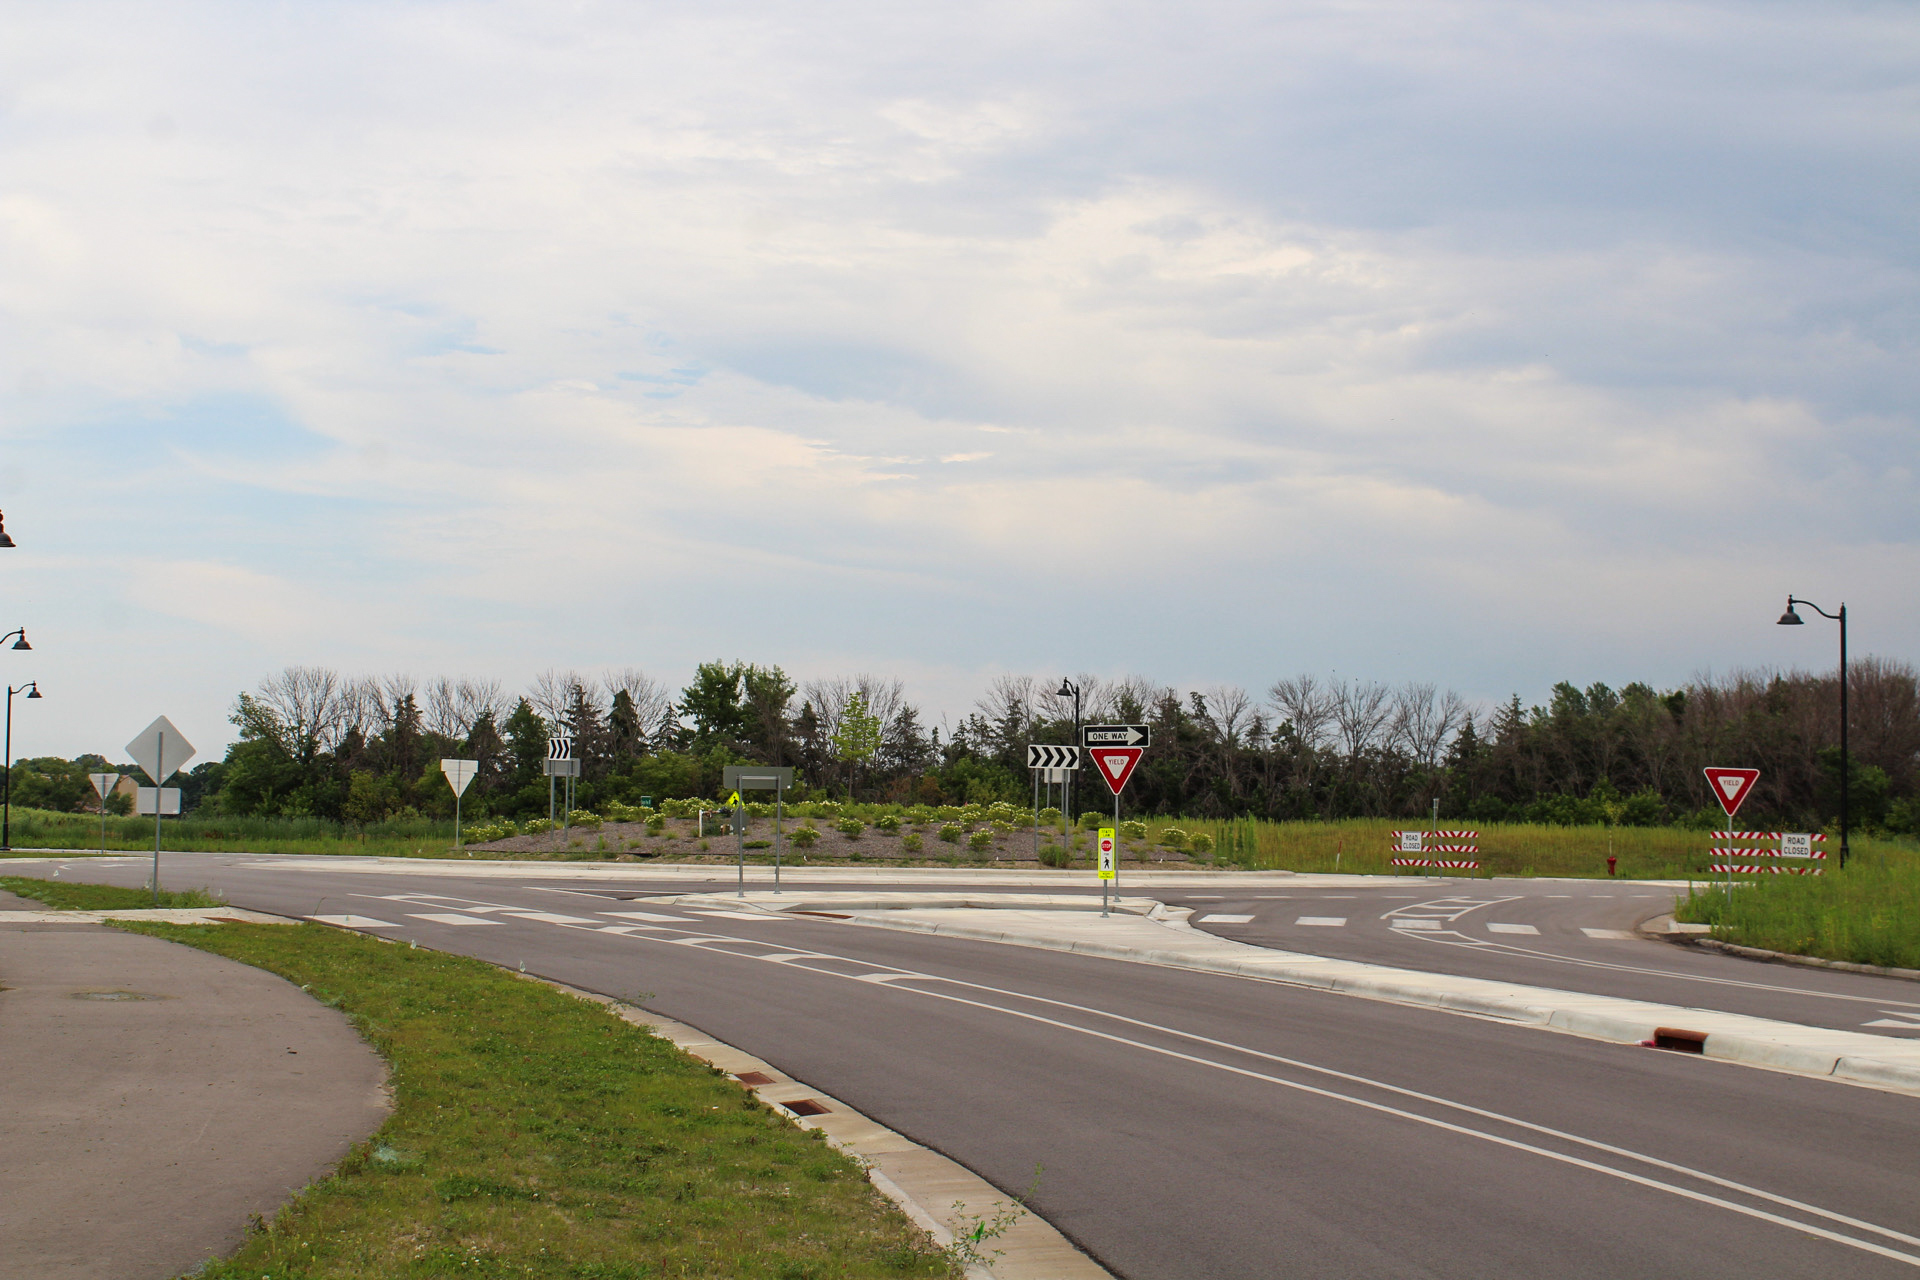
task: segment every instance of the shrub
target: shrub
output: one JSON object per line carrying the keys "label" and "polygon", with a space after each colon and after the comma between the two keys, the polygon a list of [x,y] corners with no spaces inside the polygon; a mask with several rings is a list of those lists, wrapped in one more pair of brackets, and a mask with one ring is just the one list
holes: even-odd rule
{"label": "shrub", "polygon": [[820,837],[821,832],[810,824],[799,827],[790,833],[789,839],[797,848],[806,849],[812,847]]}
{"label": "shrub", "polygon": [[942,826],[937,834],[937,838],[943,842],[950,843],[958,843],[963,833],[963,828],[956,823],[951,822]]}
{"label": "shrub", "polygon": [[660,813],[649,814],[645,821],[645,826],[649,835],[659,835],[665,830],[666,816]]}
{"label": "shrub", "polygon": [[510,821],[501,820],[501,822],[472,824],[466,827],[463,836],[466,843],[479,844],[504,839],[516,834],[515,825]]}
{"label": "shrub", "polygon": [[1158,843],[1169,848],[1178,849],[1183,847],[1187,844],[1189,837],[1188,833],[1178,827],[1166,827],[1159,833]]}
{"label": "shrub", "polygon": [[919,852],[923,846],[923,838],[918,832],[910,832],[900,839],[902,847],[905,851],[912,853]]}
{"label": "shrub", "polygon": [[968,842],[969,848],[978,851],[983,851],[991,846],[993,839],[993,832],[984,828],[972,833],[969,837]]}
{"label": "shrub", "polygon": [[1119,835],[1126,840],[1144,841],[1147,837],[1146,824],[1141,821],[1129,820],[1121,823],[1118,829]]}
{"label": "shrub", "polygon": [[1078,827],[1082,830],[1097,830],[1106,819],[1104,814],[1097,811],[1082,812],[1077,821]]}
{"label": "shrub", "polygon": [[1053,868],[1066,868],[1070,863],[1070,854],[1066,849],[1051,843],[1041,845],[1038,856],[1042,865]]}
{"label": "shrub", "polygon": [[1038,817],[1042,825],[1057,825],[1062,817],[1061,809],[1050,806],[1040,810]]}
{"label": "shrub", "polygon": [[559,824],[554,820],[546,818],[535,818],[527,821],[522,828],[523,832],[527,834],[536,834],[548,832],[557,829]]}
{"label": "shrub", "polygon": [[603,819],[600,815],[589,810],[575,809],[568,812],[568,825],[577,827],[592,828],[598,829],[602,824]]}
{"label": "shrub", "polygon": [[1204,833],[1195,833],[1189,839],[1188,844],[1193,853],[1201,855],[1211,854],[1214,846],[1213,837]]}
{"label": "shrub", "polygon": [[849,816],[842,818],[835,823],[835,828],[849,839],[858,839],[866,827],[860,819]]}
{"label": "shrub", "polygon": [[875,829],[888,834],[896,833],[900,825],[900,818],[890,813],[882,815],[874,820],[873,825]]}
{"label": "shrub", "polygon": [[950,823],[959,821],[963,815],[962,809],[956,806],[939,806],[933,813],[933,818],[943,823]]}

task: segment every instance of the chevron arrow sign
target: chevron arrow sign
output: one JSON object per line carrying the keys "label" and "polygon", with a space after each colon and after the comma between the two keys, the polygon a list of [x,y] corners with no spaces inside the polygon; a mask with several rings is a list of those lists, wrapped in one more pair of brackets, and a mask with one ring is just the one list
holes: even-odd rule
{"label": "chevron arrow sign", "polygon": [[1033,769],[1077,769],[1079,765],[1079,749],[1073,746],[1030,744],[1028,748],[1028,768]]}

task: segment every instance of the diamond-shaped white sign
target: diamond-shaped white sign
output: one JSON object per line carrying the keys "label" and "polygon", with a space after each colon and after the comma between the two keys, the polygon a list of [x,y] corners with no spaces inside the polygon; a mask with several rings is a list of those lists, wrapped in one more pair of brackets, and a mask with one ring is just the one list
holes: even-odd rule
{"label": "diamond-shaped white sign", "polygon": [[183,768],[196,755],[196,749],[163,714],[125,746],[133,760],[143,768],[156,786],[162,785],[171,774]]}

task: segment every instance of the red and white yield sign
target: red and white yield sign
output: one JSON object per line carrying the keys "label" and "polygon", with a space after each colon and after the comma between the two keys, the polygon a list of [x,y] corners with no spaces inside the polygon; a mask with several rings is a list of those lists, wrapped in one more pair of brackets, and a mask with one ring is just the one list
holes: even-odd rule
{"label": "red and white yield sign", "polygon": [[1707,767],[1703,770],[1715,796],[1729,817],[1734,816],[1753,789],[1760,774],[1759,769]]}
{"label": "red and white yield sign", "polygon": [[1116,796],[1123,790],[1143,755],[1144,747],[1090,747],[1088,750],[1098,770]]}

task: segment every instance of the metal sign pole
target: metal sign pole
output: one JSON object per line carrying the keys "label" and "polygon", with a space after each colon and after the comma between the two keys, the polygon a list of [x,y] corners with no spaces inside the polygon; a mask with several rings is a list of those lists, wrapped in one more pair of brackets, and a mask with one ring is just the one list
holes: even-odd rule
{"label": "metal sign pole", "polygon": [[776,814],[774,834],[775,866],[775,893],[783,892],[781,885],[782,827],[783,819],[783,786],[781,781],[776,775]]}
{"label": "metal sign pole", "polygon": [[737,897],[744,898],[744,800],[738,800],[732,810],[732,824],[736,835],[738,862],[738,878]]}
{"label": "metal sign pole", "polygon": [[1039,826],[1041,774],[1037,769],[1032,771],[1033,779],[1034,809],[1034,855],[1037,867],[1039,856],[1040,841]]}
{"label": "metal sign pole", "polygon": [[1120,849],[1119,837],[1120,817],[1120,794],[1117,790],[1114,794],[1114,829],[1115,835],[1113,888],[1116,900],[1119,895]]}
{"label": "metal sign pole", "polygon": [[[152,869],[152,882],[153,904],[157,909],[159,896],[158,871],[161,842],[161,815],[164,807],[162,795],[165,777],[164,771],[155,781],[155,839]],[[156,754],[158,767],[164,769],[165,747],[165,733],[161,730],[157,736],[158,744]]]}

